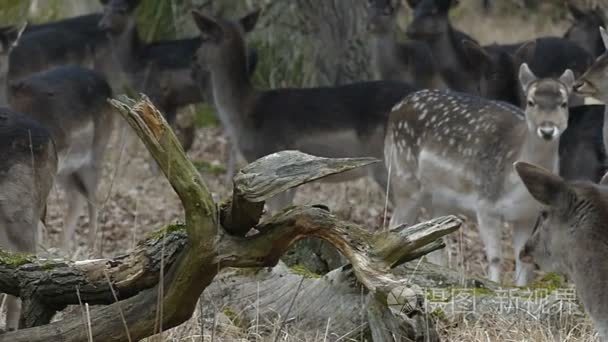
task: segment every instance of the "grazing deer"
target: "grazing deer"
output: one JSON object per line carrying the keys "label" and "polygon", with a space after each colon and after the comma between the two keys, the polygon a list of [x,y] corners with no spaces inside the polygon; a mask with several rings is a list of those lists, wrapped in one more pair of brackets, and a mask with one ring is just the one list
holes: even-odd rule
{"label": "grazing deer", "polygon": [[410,38],[424,42],[428,44],[435,59],[437,66],[442,78],[450,89],[473,94],[477,94],[478,79],[475,66],[470,64],[461,45],[463,40],[476,41],[466,34],[453,28],[449,19],[448,11],[459,3],[454,0],[406,0],[414,12],[414,18],[407,29],[407,34]]}
{"label": "grazing deer", "polygon": [[603,27],[608,24],[608,20],[601,9],[597,7],[587,10],[580,9],[573,3],[570,0],[567,4],[570,11],[574,19],[572,26],[568,30],[563,37],[578,44],[594,57],[598,57],[604,53],[605,49],[600,33],[598,31],[598,27]]}
{"label": "grazing deer", "polygon": [[520,162],[515,164],[515,168],[529,192],[545,209],[538,218],[531,235],[518,256],[521,261],[531,264],[536,264],[544,270],[563,273],[575,284],[578,295],[599,333],[600,341],[608,341],[608,268],[608,232],[605,227],[608,220],[608,177],[604,177],[599,185],[588,182],[572,182],[566,181],[547,170],[531,164]]}
{"label": "grazing deer", "polygon": [[416,41],[409,41],[401,43],[397,41],[396,32],[397,26],[396,21],[397,13],[400,2],[393,4],[391,0],[370,0],[368,4],[369,21],[368,26],[371,37],[371,46],[372,58],[377,79],[407,82],[421,88],[430,89],[442,89],[446,88],[438,70],[431,51],[427,43]]}
{"label": "grazing deer", "polygon": [[65,221],[63,245],[64,249],[70,249],[79,215],[84,203],[78,195],[83,195],[88,202],[89,220],[89,246],[94,249],[97,225],[96,192],[102,169],[104,154],[113,129],[115,116],[107,100],[112,96],[111,88],[103,78],[93,71],[75,66],[64,66],[30,76],[9,85],[9,101],[11,107],[36,119],[49,130],[55,143],[58,156],[58,181],[65,187],[68,204],[68,210]]}
{"label": "grazing deer", "polygon": [[[213,17],[199,12],[193,12],[194,21],[202,33],[202,44],[197,54],[198,67],[206,68],[210,74],[215,106],[219,116],[230,137],[235,141],[246,160],[250,161],[281,150],[296,149],[311,154],[329,157],[356,157],[369,155],[381,158],[385,124],[391,107],[415,88],[405,83],[384,81],[356,83],[342,86],[296,89],[257,90],[252,86],[247,69],[247,51],[244,33],[253,29],[259,13],[255,11],[236,22]],[[386,184],[386,171],[382,165],[373,165],[373,178],[380,184]],[[270,206],[276,209],[292,199],[284,198],[282,203]],[[353,172],[350,177],[363,175]]]}
{"label": "grazing deer", "polygon": [[[46,201],[52,186],[57,167],[57,158],[54,145],[49,132],[40,124],[24,114],[15,112],[5,107],[0,107],[0,248],[10,251],[35,254],[38,240],[38,226],[40,221],[44,221]],[[14,330],[18,328],[20,308],[19,302],[17,298],[9,296],[6,301],[7,311],[6,330]]]}
{"label": "grazing deer", "polygon": [[605,53],[596,59],[596,60],[583,75],[579,78],[574,86],[574,90],[576,94],[584,98],[585,104],[596,104],[605,105],[603,127],[602,125],[604,150],[608,152],[608,65],[608,33],[605,29],[600,27],[600,33],[606,49]]}
{"label": "grazing deer", "polygon": [[[526,191],[512,168],[513,161],[522,160],[537,163],[557,172],[559,138],[566,128],[568,121],[568,98],[575,78],[569,69],[558,79],[537,79],[524,63],[520,69],[520,81],[526,93],[528,104],[524,113],[514,106],[465,94],[436,91],[422,91],[410,95],[392,109],[387,129],[384,151],[386,165],[390,172],[390,190],[395,203],[391,226],[406,223],[415,223],[419,208],[448,208],[452,211],[460,210],[475,213],[488,260],[490,280],[500,281],[502,259],[501,244],[501,229],[503,221],[512,223],[514,228],[513,241],[514,249],[519,252],[527,238],[539,208]],[[530,279],[532,269],[516,261],[516,283],[524,286]]]}

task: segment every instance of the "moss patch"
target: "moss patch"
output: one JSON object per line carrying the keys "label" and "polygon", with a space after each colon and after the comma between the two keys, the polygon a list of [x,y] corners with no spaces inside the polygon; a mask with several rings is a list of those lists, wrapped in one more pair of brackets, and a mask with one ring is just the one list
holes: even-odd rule
{"label": "moss patch", "polygon": [[222,312],[235,326],[240,327],[244,327],[244,323],[241,319],[239,315],[236,311],[230,307],[225,307]]}
{"label": "moss patch", "polygon": [[164,235],[179,231],[185,231],[186,229],[186,225],[182,223],[175,223],[177,224],[172,224],[164,227],[148,234],[147,238],[154,239],[160,238]]}
{"label": "moss patch", "polygon": [[13,267],[17,267],[25,264],[34,262],[35,257],[29,254],[21,253],[9,253],[0,249],[0,262],[4,265],[12,266]]}
{"label": "moss patch", "polygon": [[196,161],[192,161],[197,170],[202,173],[209,173],[215,175],[221,175],[225,173],[226,172],[226,168],[222,165],[216,163],[212,163],[204,160],[194,160]]}
{"label": "moss patch", "polygon": [[219,126],[219,121],[217,117],[216,113],[213,107],[205,104],[200,105],[196,106],[195,117],[195,126],[199,128],[208,127],[215,127]]}
{"label": "moss patch", "polygon": [[530,284],[527,288],[534,289],[545,289],[551,292],[556,290],[562,288],[566,287],[563,277],[558,274],[554,273],[549,273],[544,276],[538,280]]}
{"label": "moss patch", "polygon": [[321,278],[321,275],[318,274],[311,271],[303,265],[301,264],[296,264],[292,266],[290,266],[290,270],[294,273],[302,276],[306,278],[310,278],[315,279]]}

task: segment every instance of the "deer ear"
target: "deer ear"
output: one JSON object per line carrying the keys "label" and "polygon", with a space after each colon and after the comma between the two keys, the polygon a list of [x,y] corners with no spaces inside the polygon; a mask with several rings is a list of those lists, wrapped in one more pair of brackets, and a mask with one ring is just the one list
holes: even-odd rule
{"label": "deer ear", "polygon": [[410,8],[413,9],[422,1],[420,0],[406,0]]}
{"label": "deer ear", "polygon": [[516,162],[514,165],[517,172],[528,191],[536,200],[543,204],[554,207],[558,207],[568,202],[564,200],[572,193],[564,180],[560,177],[543,168],[524,162]]}
{"label": "deer ear", "polygon": [[608,50],[608,33],[605,28],[601,27],[600,28],[600,32],[602,39],[603,42],[606,49]]}
{"label": "deer ear", "polygon": [[568,69],[561,75],[559,80],[565,85],[566,85],[568,93],[572,92],[575,81],[575,77],[574,74],[571,69]]}
{"label": "deer ear", "polygon": [[572,15],[575,20],[581,20],[585,18],[586,17],[586,13],[582,10],[576,6],[576,5],[569,1],[567,4],[568,9]]}
{"label": "deer ear", "polygon": [[202,13],[198,11],[192,11],[193,18],[198,28],[201,32],[203,36],[209,37],[215,41],[219,41],[223,36],[223,30],[220,24],[212,17],[208,15]]}
{"label": "deer ear", "polygon": [[601,179],[599,183],[599,184],[604,186],[608,186],[608,171]]}
{"label": "deer ear", "polygon": [[3,45],[8,48],[9,47],[15,43],[19,37],[20,31],[16,26],[7,26],[3,27],[0,27],[0,40]]}
{"label": "deer ear", "polygon": [[517,49],[517,50],[514,54],[515,61],[518,65],[519,64],[533,60],[534,56],[536,52],[537,43],[536,40],[532,40],[525,43]]}
{"label": "deer ear", "polygon": [[523,63],[520,68],[519,73],[519,79],[523,89],[526,92],[531,83],[537,80],[537,78],[527,65],[527,63]]}
{"label": "deer ear", "polygon": [[241,26],[246,33],[253,31],[258,20],[260,15],[261,10],[258,9],[250,13],[239,20],[239,22]]}
{"label": "deer ear", "polygon": [[479,66],[484,64],[490,61],[490,57],[484,48],[475,42],[467,39],[462,40],[462,45],[467,59],[472,66]]}

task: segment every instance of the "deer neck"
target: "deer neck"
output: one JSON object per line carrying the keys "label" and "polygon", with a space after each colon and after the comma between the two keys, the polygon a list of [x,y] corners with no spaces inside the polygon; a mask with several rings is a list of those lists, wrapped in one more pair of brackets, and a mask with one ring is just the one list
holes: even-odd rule
{"label": "deer neck", "polygon": [[247,140],[245,136],[254,132],[246,127],[248,121],[247,117],[251,110],[250,105],[257,95],[250,82],[247,70],[247,58],[244,51],[242,55],[226,58],[221,65],[209,67],[212,86],[213,98],[218,114],[220,121],[232,139],[237,142]]}
{"label": "deer neck", "polygon": [[385,33],[383,34],[374,34],[372,37],[372,57],[378,71],[379,71],[381,75],[388,65],[393,64],[395,61],[397,50],[397,43],[396,38],[394,33]]}
{"label": "deer neck", "polygon": [[558,153],[559,145],[559,138],[552,141],[546,141],[537,136],[536,132],[526,128],[526,133],[523,142],[518,160],[540,166],[554,173],[558,173],[559,163],[559,157]]}
{"label": "deer neck", "polygon": [[438,67],[443,71],[444,70],[451,67],[458,66],[458,56],[456,44],[457,44],[455,37],[454,38],[455,33],[452,27],[450,25],[447,31],[439,36],[435,39],[428,41],[434,56],[441,56],[441,58],[437,58]]}
{"label": "deer neck", "polygon": [[602,132],[603,134],[603,141],[605,149],[606,150],[608,154],[608,105],[605,105],[604,108],[604,116]]}
{"label": "deer neck", "polygon": [[143,45],[136,24],[135,19],[131,19],[124,30],[118,34],[109,34],[110,46],[110,55],[113,60],[112,62],[116,65],[120,66],[123,72],[128,72],[133,71],[136,67],[137,55]]}

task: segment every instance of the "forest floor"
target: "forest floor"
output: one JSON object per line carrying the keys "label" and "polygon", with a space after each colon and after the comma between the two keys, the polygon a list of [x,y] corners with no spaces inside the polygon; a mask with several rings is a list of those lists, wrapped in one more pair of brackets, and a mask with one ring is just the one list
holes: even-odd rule
{"label": "forest floor", "polygon": [[[126,253],[148,234],[166,225],[184,219],[179,200],[164,177],[151,171],[151,158],[143,146],[126,127],[122,126],[112,139],[110,151],[106,159],[103,179],[99,193],[99,227],[98,242],[102,242],[102,257],[110,257]],[[342,183],[314,183],[303,186],[298,190],[295,200],[297,204],[326,204],[337,216],[368,227],[372,230],[381,229],[390,217],[384,218],[386,200],[383,192],[370,178]],[[591,341],[592,331],[590,324],[585,321],[573,328],[571,323],[565,331],[551,331],[541,322],[530,321],[528,326],[513,326],[509,320],[501,321],[501,317],[488,317],[476,322],[469,322],[465,319],[454,322],[444,322],[440,324],[441,335],[445,341]],[[177,328],[164,332],[163,341],[249,341],[253,340],[274,341],[274,336],[256,338],[252,331],[263,330],[268,331],[268,327],[251,327],[246,331],[236,327],[234,313],[229,314],[224,307],[219,306],[204,308],[199,305],[192,319]],[[196,142],[189,155],[200,168],[202,176],[216,199],[224,198],[230,193],[225,181],[224,166],[226,159],[226,141],[219,127],[206,127],[198,130]],[[485,257],[475,224],[469,223],[447,239],[449,266],[469,275],[485,276]],[[61,240],[61,229],[66,208],[63,191],[56,186],[50,197],[47,221],[48,229],[44,235],[42,249],[54,255]],[[89,257],[86,243],[88,224],[88,218],[83,209],[75,241],[78,245],[69,256],[75,260]],[[510,243],[509,229],[505,229],[503,241],[505,252],[505,270],[503,282],[511,283],[514,261]],[[299,332],[286,329],[282,341],[313,341],[299,336]],[[327,340],[336,340],[329,330]]]}

